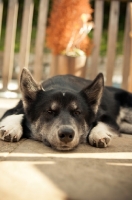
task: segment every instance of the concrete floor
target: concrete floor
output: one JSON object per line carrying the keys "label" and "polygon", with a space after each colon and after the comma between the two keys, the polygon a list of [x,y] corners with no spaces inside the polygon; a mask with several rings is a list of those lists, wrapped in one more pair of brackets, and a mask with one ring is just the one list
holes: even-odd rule
{"label": "concrete floor", "polygon": [[[122,137],[118,137],[114,139],[110,147],[103,149],[95,148],[88,145],[81,145],[75,150],[71,152],[57,152],[43,145],[42,143],[26,139],[24,139],[17,143],[9,143],[0,141],[0,200],[42,200],[107,200],[132,200],[132,135],[122,135]],[[0,114],[1,116],[4,110],[16,104],[17,100],[0,99]]]}

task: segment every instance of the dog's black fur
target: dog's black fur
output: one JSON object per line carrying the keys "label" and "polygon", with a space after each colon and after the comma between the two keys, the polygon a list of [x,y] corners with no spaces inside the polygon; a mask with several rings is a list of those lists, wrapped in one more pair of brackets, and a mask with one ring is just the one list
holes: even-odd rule
{"label": "dog's black fur", "polygon": [[[7,141],[17,141],[22,137],[30,138],[42,141],[47,145],[59,150],[70,150],[76,147],[79,143],[88,142],[93,146],[102,147],[106,147],[110,143],[113,133],[122,132],[132,134],[132,94],[124,90],[111,87],[104,87],[103,75],[99,74],[94,81],[88,80],[70,75],[56,76],[45,81],[40,86],[36,83],[30,74],[27,69],[23,69],[20,84],[22,95],[22,99],[15,108],[9,110],[2,116],[0,124],[0,139]],[[15,124],[6,127],[9,120],[19,121],[18,124],[20,128],[22,127],[21,133],[17,133],[18,129],[13,131],[12,130],[11,126],[15,126]],[[18,115],[20,120],[16,120]],[[9,116],[13,116],[13,118],[9,118]]]}

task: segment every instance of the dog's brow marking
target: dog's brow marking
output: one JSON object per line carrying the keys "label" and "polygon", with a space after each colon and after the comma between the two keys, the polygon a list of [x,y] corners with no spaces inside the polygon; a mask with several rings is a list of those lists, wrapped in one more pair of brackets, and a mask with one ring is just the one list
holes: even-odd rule
{"label": "dog's brow marking", "polygon": [[65,93],[61,93],[63,94],[64,97],[65,95]]}
{"label": "dog's brow marking", "polygon": [[76,102],[73,101],[71,104],[72,109],[77,109],[77,105]]}
{"label": "dog's brow marking", "polygon": [[57,102],[53,102],[51,105],[51,109],[54,110],[58,107],[58,103]]}

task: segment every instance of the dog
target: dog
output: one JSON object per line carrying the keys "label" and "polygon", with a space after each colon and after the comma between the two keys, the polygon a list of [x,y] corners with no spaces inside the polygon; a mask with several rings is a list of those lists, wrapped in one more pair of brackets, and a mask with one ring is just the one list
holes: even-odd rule
{"label": "dog", "polygon": [[16,107],[6,111],[0,120],[0,139],[9,142],[17,142],[23,137],[30,138],[36,140],[41,141],[46,145],[54,149],[62,151],[72,150],[81,143],[86,143],[95,147],[104,148],[109,145],[114,135],[116,135],[121,132],[131,134],[132,132],[132,94],[124,90],[111,87],[104,87],[104,79],[102,73],[98,74],[96,78],[92,81],[71,75],[59,75],[48,79],[41,84],[37,84],[28,70],[24,68],[21,75],[20,81],[20,85],[22,96],[22,100],[20,100]]}

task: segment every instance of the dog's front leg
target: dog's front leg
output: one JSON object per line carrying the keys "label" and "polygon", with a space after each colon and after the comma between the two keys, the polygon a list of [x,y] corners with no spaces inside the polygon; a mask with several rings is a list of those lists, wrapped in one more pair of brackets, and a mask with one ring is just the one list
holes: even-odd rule
{"label": "dog's front leg", "polygon": [[106,124],[102,122],[98,122],[98,124],[94,127],[93,128],[90,133],[89,136],[88,140],[89,140],[90,145],[101,148],[103,148],[107,147],[110,143],[112,139],[113,134],[113,130]]}

